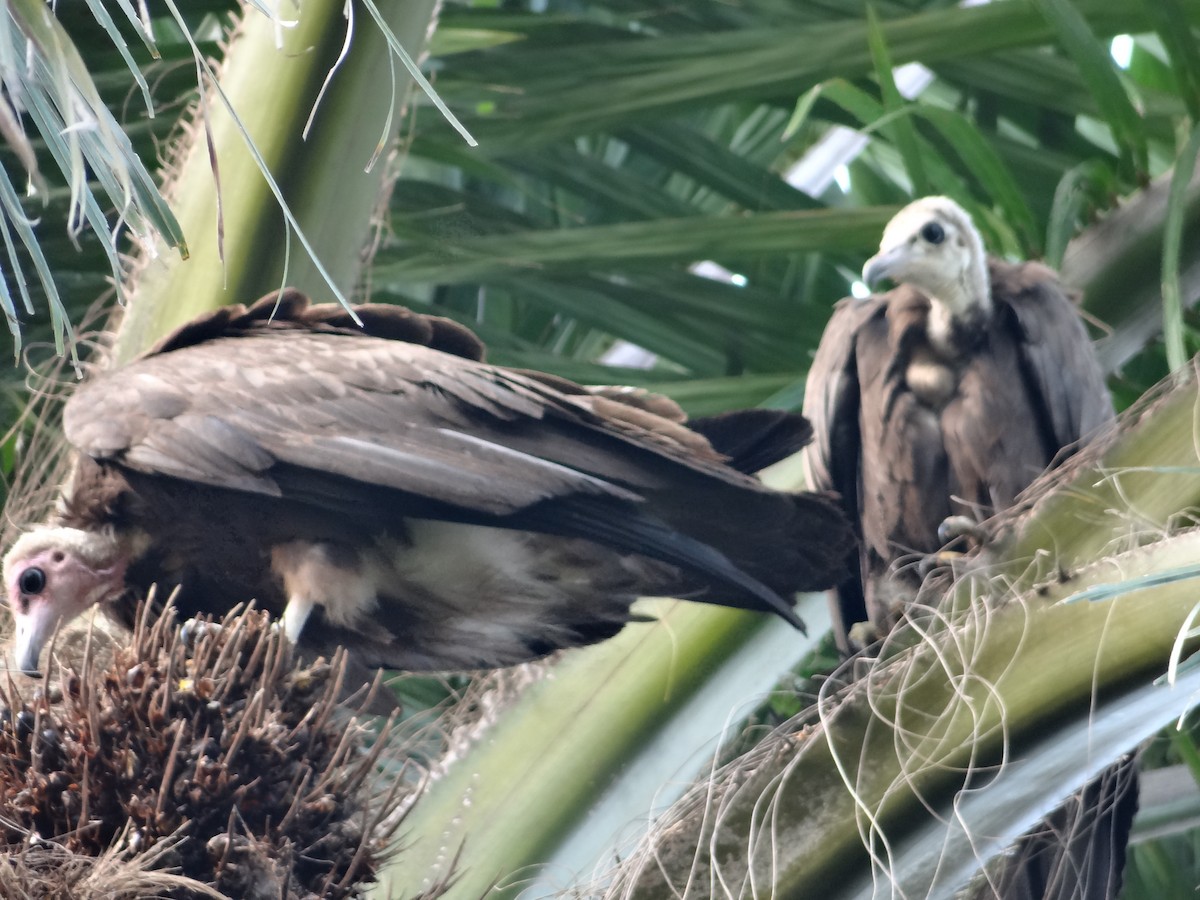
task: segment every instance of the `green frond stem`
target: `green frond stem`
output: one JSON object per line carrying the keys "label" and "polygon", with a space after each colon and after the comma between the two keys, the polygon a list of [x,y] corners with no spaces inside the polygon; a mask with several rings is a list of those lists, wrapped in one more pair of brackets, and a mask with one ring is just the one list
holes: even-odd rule
{"label": "green frond stem", "polygon": [[[377,51],[385,44],[373,22],[357,22],[353,45],[321,103],[308,143],[299,139],[327,74],[341,53],[347,29],[343,2],[304,3],[303,14],[281,10],[278,20],[295,20],[292,27],[250,10],[232,36],[219,76],[221,98],[201,69],[202,97],[194,120],[170,166],[168,193],[187,237],[188,257],[185,261],[159,244],[146,250],[134,278],[132,297],[116,346],[117,360],[127,359],[164,332],[199,313],[227,303],[252,299],[285,283],[324,299],[338,291],[349,292],[359,281],[373,216],[385,191],[387,167],[379,164],[366,173],[386,122],[397,130],[400,118],[394,107],[406,98],[407,73],[395,73],[396,91],[383,89],[393,79],[388,55]],[[414,4],[398,1],[377,4],[407,47],[423,47],[435,8],[433,0]],[[260,169],[260,161],[268,170],[319,263],[306,258],[295,227],[287,223],[274,190]],[[221,101],[224,97],[237,113],[236,120]]]}
{"label": "green frond stem", "polygon": [[1131,685],[1148,683],[1168,672],[1180,633],[1196,607],[1200,531],[1189,527],[1200,500],[1197,387],[1194,378],[1133,411],[1111,447],[1036,485],[1027,507],[1008,516],[993,559],[963,573],[946,602],[930,592],[929,604],[891,637],[883,660],[845,693],[832,693],[820,707],[820,725],[796,732],[797,753],[772,757],[708,788],[722,813],[717,822],[700,808],[671,827],[669,846],[653,852],[657,863],[633,878],[632,897],[661,897],[667,885],[706,884],[716,870],[725,882],[773,884],[776,897],[805,897],[824,892],[847,872],[872,867],[869,852],[900,841],[927,806],[942,807],[964,785],[964,775],[1003,764],[1015,747],[1027,746],[1062,718]]}

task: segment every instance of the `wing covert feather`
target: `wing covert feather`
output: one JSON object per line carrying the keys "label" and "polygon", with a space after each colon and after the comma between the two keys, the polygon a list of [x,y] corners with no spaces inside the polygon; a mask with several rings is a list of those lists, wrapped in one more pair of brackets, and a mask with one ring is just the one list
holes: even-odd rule
{"label": "wing covert feather", "polygon": [[252,334],[230,341],[210,341],[147,357],[83,385],[68,404],[64,419],[68,439],[86,454],[113,459],[147,474],[162,474],[210,485],[279,494],[269,469],[276,462],[416,494],[498,516],[553,497],[582,493],[635,501],[638,490],[658,488],[656,467],[679,468],[754,489],[757,483],[723,467],[716,452],[703,453],[670,437],[676,429],[694,443],[696,435],[667,420],[661,433],[650,428],[651,413],[615,419],[593,412],[592,403],[610,401],[585,393],[573,397],[519,374],[409,343],[288,330]]}
{"label": "wing covert feather", "polygon": [[[355,328],[345,312],[333,306],[311,306],[301,295],[289,290],[248,307],[223,309],[188,323],[139,360],[81,385],[63,411],[66,436],[82,453],[126,484],[133,516],[198,517],[201,531],[228,508],[271,516],[273,538],[251,527],[247,541],[306,535],[404,540],[422,519],[578,539],[672,567],[671,587],[705,599],[718,587],[717,602],[773,610],[798,624],[782,594],[829,585],[845,570],[841,550],[853,540],[844,516],[828,496],[774,492],[733,466],[663,397],[615,388],[589,389],[555,378],[487,365],[475,336],[451,322],[388,307],[358,307],[367,333]],[[747,466],[784,451],[807,434],[801,422],[763,420],[761,416],[737,420],[756,429],[727,443]]]}
{"label": "wing covert feather", "polygon": [[990,264],[994,298],[1009,305],[1016,315],[1022,334],[1021,349],[1026,376],[1032,380],[1035,395],[1043,399],[1056,446],[1067,447],[1090,435],[1114,419],[1115,413],[1102,372],[1080,315],[1053,271],[1038,263],[1011,264],[991,259]]}
{"label": "wing covert feather", "polygon": [[[849,297],[837,304],[821,338],[807,377],[803,413],[813,427],[813,440],[805,449],[804,456],[809,487],[814,490],[835,490],[848,499],[856,493],[856,484],[846,481],[856,473],[861,450],[858,425],[860,390],[857,367],[857,343],[863,323],[884,311],[884,300],[879,297],[860,299]],[[858,515],[855,509],[847,511],[853,516]]]}

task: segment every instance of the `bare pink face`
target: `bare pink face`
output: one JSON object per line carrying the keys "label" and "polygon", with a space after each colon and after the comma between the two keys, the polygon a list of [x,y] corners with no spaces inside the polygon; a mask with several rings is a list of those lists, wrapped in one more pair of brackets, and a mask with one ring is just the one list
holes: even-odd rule
{"label": "bare pink face", "polygon": [[38,661],[42,649],[60,625],[70,621],[95,604],[114,597],[122,591],[125,565],[121,562],[106,566],[90,565],[70,547],[44,546],[23,554],[19,543],[5,559],[4,569],[5,595],[16,625],[14,652],[16,667],[29,674],[38,674]]}

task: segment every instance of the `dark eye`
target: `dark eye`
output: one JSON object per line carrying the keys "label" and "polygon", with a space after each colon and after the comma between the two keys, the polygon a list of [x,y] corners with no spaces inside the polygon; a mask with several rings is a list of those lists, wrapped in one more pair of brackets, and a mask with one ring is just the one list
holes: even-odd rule
{"label": "dark eye", "polygon": [[19,577],[18,585],[21,592],[27,595],[36,595],[41,593],[46,587],[46,577],[44,571],[40,568],[36,567],[32,567],[23,571]]}
{"label": "dark eye", "polygon": [[945,238],[945,233],[943,228],[938,222],[930,222],[923,226],[920,232],[921,237],[926,241],[931,244],[937,245],[943,242]]}

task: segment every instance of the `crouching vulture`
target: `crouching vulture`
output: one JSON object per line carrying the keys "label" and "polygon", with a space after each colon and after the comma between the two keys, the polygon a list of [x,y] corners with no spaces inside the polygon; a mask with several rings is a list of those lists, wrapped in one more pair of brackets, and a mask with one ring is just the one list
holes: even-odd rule
{"label": "crouching vulture", "polygon": [[[867,633],[886,634],[921,587],[921,560],[940,550],[955,530],[1006,508],[1033,479],[1113,420],[1114,412],[1093,347],[1074,306],[1052,270],[1038,263],[1011,264],[986,257],[981,237],[966,211],[946,197],[927,197],[907,205],[886,226],[878,253],[865,264],[862,277],[869,285],[888,277],[898,285],[888,293],[842,300],[829,321],[810,370],[804,406],[816,434],[805,455],[811,488],[837,490],[860,535],[859,566],[838,589],[832,611],[841,648],[853,649],[847,628],[869,618]],[[1137,803],[1136,772],[1129,760],[1101,774],[1013,849],[989,881],[969,896],[981,900],[1111,900],[1119,889],[1128,835]]]}
{"label": "crouching vulture", "polygon": [[16,623],[16,665],[32,673],[54,627],[100,602],[131,623],[135,602],[154,582],[165,592],[177,587],[180,613],[222,612],[249,599],[278,617],[300,648],[327,653],[344,644],[358,665],[420,671],[500,667],[612,636],[631,618],[629,604],[640,595],[668,595],[777,613],[798,627],[792,592],[829,587],[841,577],[852,532],[837,504],[827,496],[772,491],[744,472],[799,449],[809,436],[804,420],[757,410],[684,426],[680,410],[664,398],[617,389],[586,389],[556,377],[486,365],[476,336],[451,321],[381,304],[358,307],[362,330],[336,305],[315,305],[293,290],[245,306],[221,309],[182,327],[132,364],[81,385],[64,408],[64,430],[79,456],[51,523],[22,535],[4,559],[5,588]]}

